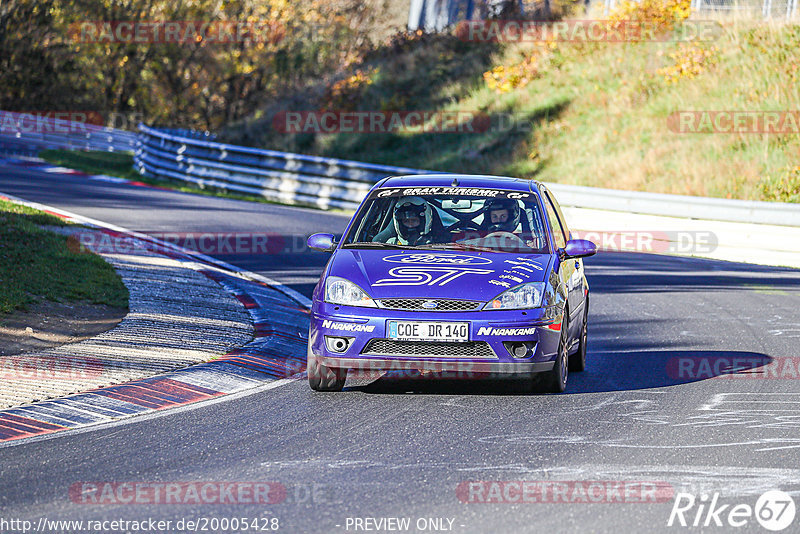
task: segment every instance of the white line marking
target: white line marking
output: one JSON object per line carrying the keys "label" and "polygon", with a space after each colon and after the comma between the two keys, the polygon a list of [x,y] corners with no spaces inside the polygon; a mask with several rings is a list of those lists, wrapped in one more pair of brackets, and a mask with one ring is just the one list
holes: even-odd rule
{"label": "white line marking", "polygon": [[129,183],[129,180],[123,178],[105,175],[89,175],[88,178],[92,180],[102,181],[106,182],[115,183]]}

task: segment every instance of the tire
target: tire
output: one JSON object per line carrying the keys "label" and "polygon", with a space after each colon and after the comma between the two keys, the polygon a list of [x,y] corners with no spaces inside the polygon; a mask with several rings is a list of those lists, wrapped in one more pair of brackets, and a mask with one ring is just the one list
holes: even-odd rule
{"label": "tire", "polygon": [[541,373],[541,391],[548,393],[561,393],[565,391],[569,372],[569,358],[567,346],[567,332],[569,319],[567,309],[563,318],[559,344],[556,359],[553,368],[549,371]]}
{"label": "tire", "polygon": [[585,304],[585,311],[583,315],[583,322],[579,342],[579,346],[577,351],[569,357],[569,372],[581,372],[585,370],[586,364],[588,321],[588,306],[589,302],[587,297]]}
{"label": "tire", "polygon": [[337,392],[342,390],[345,384],[347,373],[347,369],[336,368],[328,367],[321,363],[318,357],[314,355],[309,342],[307,353],[307,372],[309,384],[312,390],[323,392]]}

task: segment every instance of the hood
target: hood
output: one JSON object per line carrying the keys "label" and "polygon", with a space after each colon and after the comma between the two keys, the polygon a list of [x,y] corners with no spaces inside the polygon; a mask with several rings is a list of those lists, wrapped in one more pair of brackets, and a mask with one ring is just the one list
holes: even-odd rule
{"label": "hood", "polygon": [[538,282],[546,280],[551,255],[449,251],[380,250],[360,249],[339,249],[334,253],[328,275],[341,277],[356,283],[374,299],[393,298],[408,298],[455,299],[488,301],[507,289],[526,282]]}

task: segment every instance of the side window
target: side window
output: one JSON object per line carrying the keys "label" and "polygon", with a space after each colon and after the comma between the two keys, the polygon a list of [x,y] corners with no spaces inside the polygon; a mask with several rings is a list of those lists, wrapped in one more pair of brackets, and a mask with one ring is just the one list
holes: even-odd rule
{"label": "side window", "polygon": [[549,191],[547,191],[547,195],[550,200],[555,208],[558,217],[561,222],[564,233],[567,239],[571,238],[570,237],[570,231],[565,217],[564,216],[559,204],[556,199],[554,195]]}
{"label": "side window", "polygon": [[544,203],[548,218],[553,231],[553,235],[556,248],[564,248],[566,245],[566,234],[559,220],[558,216],[550,198],[550,195],[546,193],[544,199]]}

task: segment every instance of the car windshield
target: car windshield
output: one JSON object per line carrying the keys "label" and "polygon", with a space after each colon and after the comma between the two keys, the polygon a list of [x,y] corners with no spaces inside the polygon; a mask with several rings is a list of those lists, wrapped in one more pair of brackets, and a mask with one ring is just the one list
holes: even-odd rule
{"label": "car windshield", "polygon": [[548,246],[540,208],[535,193],[486,188],[446,187],[408,187],[404,188],[382,189],[374,191],[356,215],[348,233],[343,240],[343,248],[405,248],[439,250],[469,250],[491,252],[548,253]]}

